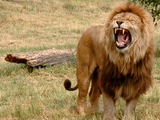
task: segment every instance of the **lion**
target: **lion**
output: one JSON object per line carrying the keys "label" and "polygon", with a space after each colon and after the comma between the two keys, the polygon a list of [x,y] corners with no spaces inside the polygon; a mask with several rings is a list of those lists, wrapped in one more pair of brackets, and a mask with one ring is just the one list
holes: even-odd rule
{"label": "lion", "polygon": [[152,71],[153,61],[155,49],[155,44],[153,39],[154,25],[152,17],[142,6],[136,5],[133,3],[127,2],[117,6],[109,13],[107,21],[105,25],[94,26],[86,30],[81,37],[78,43],[76,60],[77,64],[76,67],[77,85],[72,89],[70,80],[65,80],[64,85],[67,90],[72,91],[78,89],[77,107],[80,114],[82,115],[86,115],[87,107],[86,98],[90,87],[89,97],[91,107],[94,111],[99,109],[99,99],[102,94],[103,101],[103,107],[104,111],[103,120],[111,120],[116,119],[115,114],[115,104],[117,99],[121,97],[126,101],[126,105],[124,110],[124,114],[123,118],[127,120],[134,117],[134,113],[137,102],[140,96],[146,92],[152,84]]}

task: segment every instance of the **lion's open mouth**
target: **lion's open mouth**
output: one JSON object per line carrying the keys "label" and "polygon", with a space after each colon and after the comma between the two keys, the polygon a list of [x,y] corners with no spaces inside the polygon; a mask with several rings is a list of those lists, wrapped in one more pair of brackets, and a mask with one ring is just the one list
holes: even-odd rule
{"label": "lion's open mouth", "polygon": [[129,30],[122,28],[114,28],[115,39],[116,45],[117,48],[120,49],[126,48],[131,42],[131,35],[129,31]]}

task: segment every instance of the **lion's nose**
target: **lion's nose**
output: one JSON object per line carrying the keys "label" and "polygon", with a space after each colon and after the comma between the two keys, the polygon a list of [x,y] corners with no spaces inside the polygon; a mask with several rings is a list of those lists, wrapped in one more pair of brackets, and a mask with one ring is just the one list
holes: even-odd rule
{"label": "lion's nose", "polygon": [[124,21],[117,21],[116,22],[118,25],[119,28],[120,26],[123,22]]}

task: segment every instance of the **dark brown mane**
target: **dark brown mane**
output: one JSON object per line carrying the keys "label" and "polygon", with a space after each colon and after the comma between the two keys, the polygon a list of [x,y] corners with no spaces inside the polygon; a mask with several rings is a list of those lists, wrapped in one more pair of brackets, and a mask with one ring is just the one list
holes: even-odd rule
{"label": "dark brown mane", "polygon": [[[129,69],[127,74],[125,75],[119,71],[117,66],[113,63],[110,61],[106,61],[105,66],[103,72],[99,77],[99,83],[102,88],[104,91],[115,99],[119,97],[123,97],[124,99],[129,100],[138,96],[139,96],[147,91],[146,90],[152,85],[151,71],[152,71],[154,52],[154,46],[150,46],[144,58],[142,59],[138,62],[132,65],[134,66],[130,67],[132,69]],[[118,96],[115,94],[120,92],[119,91],[121,92],[120,96]],[[130,94],[127,93],[129,92]]]}

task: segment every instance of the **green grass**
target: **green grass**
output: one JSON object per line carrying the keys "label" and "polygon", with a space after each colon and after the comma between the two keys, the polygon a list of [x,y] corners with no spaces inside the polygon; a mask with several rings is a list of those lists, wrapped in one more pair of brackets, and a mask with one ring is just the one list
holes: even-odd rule
{"label": "green grass", "polygon": [[156,53],[156,57],[160,57],[160,40],[158,36],[157,37],[157,46]]}
{"label": "green grass", "polygon": [[[53,120],[97,120],[102,119],[103,114],[101,113],[91,114],[84,117],[78,115],[75,105],[76,105],[77,92],[69,92],[64,89],[63,85],[63,81],[67,78],[71,79],[73,83],[73,87],[76,83],[76,71],[75,73],[76,63],[75,59],[66,65],[66,63],[50,67],[38,69],[34,69],[32,73],[29,73],[26,65],[8,63],[4,59],[6,54],[11,53],[26,52],[44,50],[52,48],[59,49],[76,49],[78,40],[85,29],[93,25],[105,24],[106,12],[108,12],[116,0],[111,1],[107,0],[74,0],[43,0],[45,1],[37,0],[4,0],[0,2],[0,67],[0,78],[1,82],[0,87],[0,119],[13,119],[26,120],[31,119],[42,120],[46,119]],[[160,113],[160,64],[159,51],[160,45],[159,35],[160,33],[159,26],[157,26],[156,31],[157,49],[155,62],[153,72],[153,78],[155,83],[151,89],[144,95],[140,99],[137,106],[136,113],[137,120],[160,120]],[[124,101],[121,98],[117,104],[116,115],[120,118],[123,114]]]}

